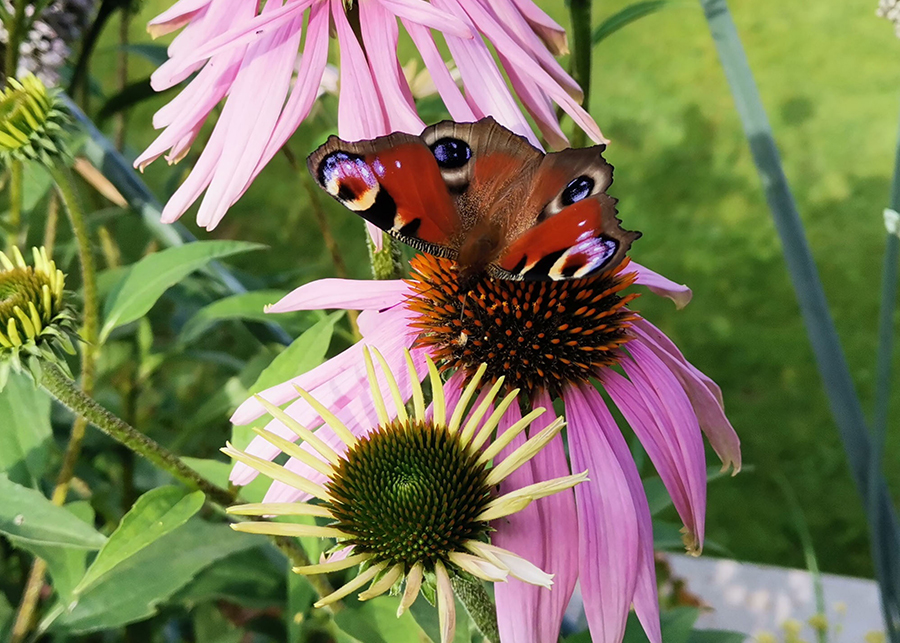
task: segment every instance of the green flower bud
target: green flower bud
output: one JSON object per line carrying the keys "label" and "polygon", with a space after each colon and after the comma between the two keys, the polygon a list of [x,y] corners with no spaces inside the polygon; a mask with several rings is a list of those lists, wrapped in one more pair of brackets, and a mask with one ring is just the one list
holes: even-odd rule
{"label": "green flower bud", "polygon": [[68,118],[56,97],[56,91],[48,89],[36,76],[30,74],[21,80],[9,78],[7,87],[0,91],[0,159],[7,163],[12,159],[24,161],[38,161],[49,166],[58,158],[67,156],[64,125],[68,122]]}
{"label": "green flower bud", "polygon": [[18,371],[30,373],[36,382],[40,381],[41,365],[42,361],[51,361],[68,372],[68,368],[59,351],[74,354],[71,337],[75,335],[74,315],[64,300],[65,276],[49,258],[44,248],[33,248],[33,267],[27,264],[18,248],[12,247],[11,257],[0,251],[0,371],[0,389],[10,366]]}

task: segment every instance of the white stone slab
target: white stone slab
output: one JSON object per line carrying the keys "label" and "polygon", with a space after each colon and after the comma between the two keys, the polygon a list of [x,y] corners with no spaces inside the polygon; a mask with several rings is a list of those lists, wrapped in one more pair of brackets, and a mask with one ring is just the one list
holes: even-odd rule
{"label": "white stone slab", "polygon": [[[816,614],[815,596],[812,577],[807,571],[746,563],[704,556],[699,558],[672,554],[669,558],[673,574],[685,580],[689,591],[703,600],[711,609],[703,613],[697,623],[698,629],[726,629],[748,633],[753,640],[764,634],[776,635],[778,640],[784,640],[785,625],[807,641],[815,641],[815,632],[807,621]],[[883,633],[878,588],[874,581],[823,573],[822,578],[830,643],[863,643],[885,639],[877,634]]]}

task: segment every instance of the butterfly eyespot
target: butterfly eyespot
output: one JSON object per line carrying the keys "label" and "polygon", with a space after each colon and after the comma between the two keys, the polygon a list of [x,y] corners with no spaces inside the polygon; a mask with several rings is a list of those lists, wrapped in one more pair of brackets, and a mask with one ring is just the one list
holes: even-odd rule
{"label": "butterfly eyespot", "polygon": [[467,143],[461,140],[447,137],[438,140],[430,146],[439,167],[446,169],[454,169],[459,168],[467,164],[470,159],[472,154],[471,149]]}
{"label": "butterfly eyespot", "polygon": [[571,205],[586,198],[591,195],[595,184],[594,180],[590,176],[582,175],[568,183],[561,193],[561,201],[564,206]]}

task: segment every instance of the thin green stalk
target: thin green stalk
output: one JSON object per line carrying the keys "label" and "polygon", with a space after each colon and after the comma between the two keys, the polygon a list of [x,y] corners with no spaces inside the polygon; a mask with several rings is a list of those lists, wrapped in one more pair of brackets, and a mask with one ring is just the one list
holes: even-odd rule
{"label": "thin green stalk", "polygon": [[16,77],[16,72],[18,65],[19,52],[22,38],[22,33],[25,21],[25,11],[27,0],[15,0],[14,12],[12,17],[11,24],[7,25],[7,29],[9,36],[5,53],[4,68],[5,75],[7,79]]}
{"label": "thin green stalk", "polygon": [[16,159],[12,159],[9,164],[9,230],[7,240],[7,248],[18,245],[21,230],[23,198],[24,168],[22,161]]}
{"label": "thin green stalk", "polygon": [[403,275],[403,271],[401,261],[401,249],[398,243],[391,237],[382,232],[382,238],[383,244],[381,250],[377,250],[374,243],[367,232],[367,243],[369,250],[371,266],[374,278],[378,280],[395,279],[400,279]]}
{"label": "thin green stalk", "polygon": [[[586,110],[590,110],[589,95],[590,97],[592,52],[592,0],[570,0],[569,4],[570,8],[572,43],[572,67],[573,77],[579,84],[583,92],[583,99],[582,104]],[[587,142],[586,134],[581,128],[575,127],[572,138],[572,147],[584,147]]]}
{"label": "thin green stalk", "polygon": [[44,364],[42,384],[51,395],[75,414],[82,417],[104,433],[145,458],[152,463],[189,487],[203,491],[212,501],[224,506],[230,505],[235,499],[234,494],[211,483],[185,464],[175,455],[110,412],[80,390],[74,381],[68,378],[55,364]]}
{"label": "thin green stalk", "polygon": [[900,643],[900,527],[882,474],[877,471],[868,427],[827,303],[796,205],[784,174],[773,135],[744,51],[725,0],[700,0],[747,137],[753,158],[761,177],[767,201],[782,242],[785,259],[791,277],[832,413],[838,427],[852,475],[867,511],[875,570],[881,589],[883,615],[889,640]]}
{"label": "thin green stalk", "polygon": [[463,573],[451,575],[451,581],[456,595],[465,607],[469,615],[485,639],[485,643],[500,643],[500,638],[495,603],[484,587],[483,583],[469,574]]}

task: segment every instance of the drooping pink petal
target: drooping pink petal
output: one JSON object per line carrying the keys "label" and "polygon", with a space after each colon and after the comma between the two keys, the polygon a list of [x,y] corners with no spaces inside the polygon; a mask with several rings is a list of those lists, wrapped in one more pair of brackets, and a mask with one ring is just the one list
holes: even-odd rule
{"label": "drooping pink petal", "polygon": [[602,426],[607,418],[597,416],[593,407],[600,395],[589,384],[582,387],[569,387],[564,393],[568,423],[569,450],[573,471],[589,470],[589,479],[574,488],[579,524],[579,579],[592,640],[596,643],[621,643],[627,618],[635,591],[642,554],[639,540],[641,533],[637,513],[626,473],[609,439],[609,434],[619,428]]}
{"label": "drooping pink petal", "polygon": [[176,30],[189,23],[194,16],[202,9],[209,5],[212,0],[179,0],[171,7],[148,22],[148,31],[153,38],[161,36]]}
{"label": "drooping pink petal", "polygon": [[635,588],[634,602],[635,610],[651,643],[661,643],[661,636],[653,541],[652,520],[644,488],[629,447],[600,394],[592,387],[584,386],[581,390],[588,402],[597,421],[597,425],[603,432],[626,479],[633,503],[638,526],[639,553],[637,582]]}
{"label": "drooping pink petal", "polygon": [[483,7],[477,0],[452,0],[458,3],[471,18],[478,28],[491,42],[498,51],[516,64],[521,72],[529,77],[558,104],[591,139],[598,143],[608,142],[603,136],[593,119],[566,91],[560,84],[517,44]]}
{"label": "drooping pink petal", "polygon": [[[630,379],[657,427],[657,444],[667,451],[676,468],[679,483],[686,494],[689,513],[687,517],[682,515],[689,532],[687,546],[692,551],[699,551],[702,547],[704,533],[706,498],[706,466],[701,432],[698,419],[683,388],[673,374],[653,352],[639,342],[629,342],[627,349],[633,358],[621,360],[622,368]],[[662,479],[662,470],[657,467]]]}
{"label": "drooping pink petal", "polygon": [[683,284],[678,284],[655,272],[631,260],[624,272],[636,272],[638,276],[634,283],[646,286],[654,293],[660,296],[670,298],[675,304],[678,309],[685,307],[690,301],[692,297],[692,290]]}
{"label": "drooping pink petal", "polygon": [[724,401],[720,387],[710,378],[703,373],[689,362],[674,343],[660,330],[650,322],[642,317],[640,317],[632,323],[638,327],[662,349],[667,352],[687,367],[694,375],[712,394],[718,402],[720,406],[724,407]]}
{"label": "drooping pink petal", "polygon": [[450,73],[432,38],[430,31],[421,25],[404,19],[403,24],[420,54],[440,96],[452,118],[458,122],[471,122],[477,120],[472,110]]}
{"label": "drooping pink petal", "polygon": [[529,23],[535,32],[543,41],[554,55],[564,55],[569,53],[565,30],[530,0],[512,0],[516,6]]}
{"label": "drooping pink petal", "polygon": [[522,77],[518,72],[515,65],[509,62],[502,54],[500,58],[510,80],[511,85],[527,110],[534,120],[542,134],[552,148],[561,149],[568,147],[569,143],[559,123],[552,103],[547,96],[531,79]]}
{"label": "drooping pink petal", "polygon": [[360,2],[360,27],[370,69],[383,103],[389,129],[414,134],[420,133],[425,125],[418,115],[408,87],[407,81],[398,64],[397,51],[399,32],[396,17],[387,12],[378,1]]}
{"label": "drooping pink petal", "polygon": [[250,19],[237,24],[232,28],[205,42],[180,59],[180,64],[186,66],[201,62],[231,48],[242,45],[251,45],[261,40],[268,34],[299,16],[312,4],[313,0],[292,0],[279,7],[264,11]]}
{"label": "drooping pink petal", "polygon": [[[493,523],[492,543],[514,552],[554,576],[552,589],[548,590],[514,579],[494,586],[501,640],[541,643],[555,643],[558,639],[563,614],[573,592],[578,572],[578,532],[573,491],[568,491],[538,500],[524,510]],[[558,435],[538,454],[501,483],[500,493],[506,493],[533,483],[569,475],[562,437]],[[536,419],[529,430],[531,436],[549,425],[555,418],[551,400],[544,394],[533,406],[547,408],[548,412]],[[500,431],[504,430],[521,416],[515,403],[508,411],[501,424]],[[501,460],[524,442],[525,435],[519,435],[500,455]]]}
{"label": "drooping pink petal", "polygon": [[[461,74],[466,90],[466,97],[477,118],[489,115],[494,117],[498,122],[518,134],[524,136],[535,146],[539,147],[538,140],[510,92],[502,75],[496,64],[490,51],[481,38],[468,40],[446,35],[445,40]],[[457,0],[432,0],[432,4],[462,20],[471,30],[476,31],[476,27],[464,10],[457,4]]]}
{"label": "drooping pink petal", "polygon": [[341,82],[338,112],[338,128],[341,138],[351,141],[374,138],[390,132],[384,108],[364,54],[347,20],[343,7],[342,0],[330,0],[333,19],[340,47]]}
{"label": "drooping pink petal", "polygon": [[697,415],[702,430],[723,464],[723,470],[732,467],[734,475],[740,471],[742,462],[739,438],[725,414],[722,405],[704,381],[700,379],[684,360],[673,355],[658,344],[656,340],[639,325],[633,325],[632,330],[644,344],[658,356],[672,372],[683,386]]}
{"label": "drooping pink petal", "polygon": [[[476,0],[481,3],[482,7],[493,15],[496,21],[506,29],[507,33],[545,69],[555,81],[561,85],[576,101],[581,102],[584,96],[581,88],[575,80],[569,75],[546,47],[534,30],[511,0]],[[508,66],[504,62],[504,67],[508,70]]]}
{"label": "drooping pink petal", "polygon": [[[310,392],[316,390],[316,397],[324,404],[332,403],[343,395],[348,395],[365,376],[365,371],[362,356],[362,342],[354,345],[317,367],[297,377],[265,390],[260,393],[263,398],[279,406],[298,397],[294,386],[299,386]],[[364,340],[366,344],[376,347],[384,354],[389,349],[411,345],[409,328],[407,322],[408,311],[392,309],[384,314],[382,325]],[[247,424],[266,413],[264,408],[255,398],[250,398],[240,405],[230,419],[233,424],[242,425]]]}
{"label": "drooping pink petal", "polygon": [[378,310],[393,306],[404,301],[411,288],[402,280],[359,280],[332,278],[314,280],[297,288],[267,309],[268,313],[280,313],[294,311],[323,309]]}
{"label": "drooping pink petal", "polygon": [[392,14],[400,18],[405,22],[408,21],[440,31],[446,34],[462,38],[470,39],[474,37],[473,32],[461,21],[448,13],[439,11],[429,3],[422,0],[377,0],[382,6]]}
{"label": "drooping pink petal", "polygon": [[[223,149],[211,182],[197,215],[197,224],[211,230],[215,228],[254,172],[281,111],[289,89],[294,63],[302,32],[303,15],[298,12],[289,23],[274,30],[249,47],[245,61],[235,81],[217,126],[225,128],[229,144]],[[277,4],[269,1],[264,11]],[[265,87],[265,91],[259,92],[259,87]]]}

